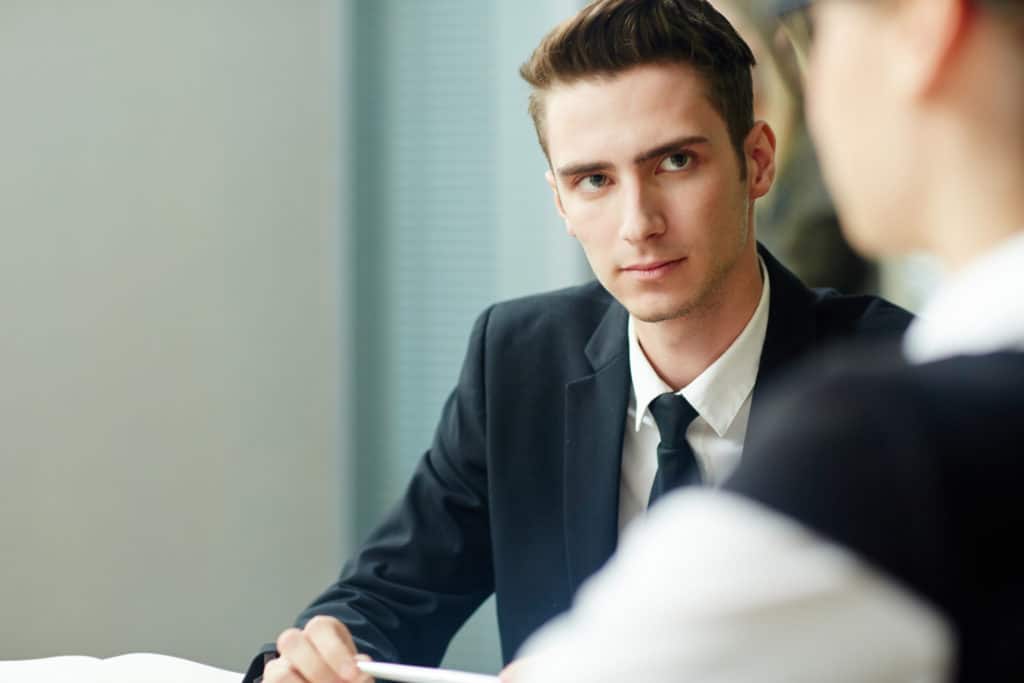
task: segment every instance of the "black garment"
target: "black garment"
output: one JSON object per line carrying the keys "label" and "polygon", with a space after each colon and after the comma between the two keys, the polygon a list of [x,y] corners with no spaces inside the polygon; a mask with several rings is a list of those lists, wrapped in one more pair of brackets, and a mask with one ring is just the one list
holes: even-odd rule
{"label": "black garment", "polygon": [[657,397],[651,402],[649,409],[659,430],[659,443],[657,447],[658,466],[649,496],[648,507],[652,505],[664,494],[676,488],[701,483],[701,472],[693,451],[686,438],[686,430],[698,414],[691,404],[682,396],[674,393],[666,393]]}
{"label": "black garment", "polygon": [[[616,547],[621,456],[630,386],[626,311],[598,283],[492,305],[475,323],[459,382],[444,406],[433,443],[420,462],[402,499],[343,569],[340,578],[297,617],[300,626],[317,614],[333,615],[348,625],[359,649],[378,660],[437,666],[454,632],[491,593],[495,593],[504,659],[509,660],[528,636],[549,619],[567,609],[578,586],[605,563]],[[835,340],[900,334],[911,320],[907,311],[874,297],[843,297],[830,290],[810,291],[762,248],[771,286],[769,321],[750,413],[760,412],[762,389],[796,359]],[[262,655],[255,659],[246,680],[262,671]]]}
{"label": "black garment", "polygon": [[1024,535],[1024,509],[1019,488],[1024,472],[1024,352],[981,356],[959,357],[918,366],[860,358],[826,368],[816,365],[799,374],[781,392],[769,411],[761,411],[756,440],[748,439],[743,461],[725,487],[774,508],[856,553],[938,608],[953,623],[958,643],[958,681],[1024,681],[1024,664],[1019,651],[1024,635],[1024,561],[1018,547]]}

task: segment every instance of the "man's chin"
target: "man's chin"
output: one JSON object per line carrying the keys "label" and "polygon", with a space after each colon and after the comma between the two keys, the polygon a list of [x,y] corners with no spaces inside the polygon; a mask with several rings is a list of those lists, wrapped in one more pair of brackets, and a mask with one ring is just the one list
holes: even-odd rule
{"label": "man's chin", "polygon": [[654,324],[682,318],[691,314],[693,310],[693,306],[688,302],[678,302],[674,304],[666,304],[658,306],[634,306],[628,309],[633,318],[641,322],[646,323]]}

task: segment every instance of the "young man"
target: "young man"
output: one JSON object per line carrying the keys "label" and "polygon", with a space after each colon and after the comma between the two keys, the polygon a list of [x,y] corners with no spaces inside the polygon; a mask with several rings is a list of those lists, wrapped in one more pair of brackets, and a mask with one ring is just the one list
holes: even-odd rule
{"label": "young man", "polygon": [[[569,608],[573,594],[615,551],[620,530],[663,492],[685,483],[721,483],[740,458],[749,419],[760,411],[762,389],[791,362],[833,340],[900,332],[910,320],[905,312],[877,299],[810,291],[755,244],[754,202],[770,189],[774,171],[772,130],[752,117],[751,52],[728,23],[707,3],[699,0],[603,0],[590,5],[547,36],[521,71],[534,88],[530,109],[550,164],[548,180],[569,234],[579,240],[599,282],[493,306],[477,322],[460,380],[444,409],[433,445],[421,462],[404,497],[329,588],[276,641],[280,657],[267,663],[265,681],[355,681],[354,653],[413,664],[438,664],[453,633],[487,596],[496,592],[499,627],[506,660],[542,623]],[[264,664],[256,659],[250,677]]]}
{"label": "young man", "polygon": [[824,167],[853,244],[869,255],[924,249],[941,258],[951,275],[905,337],[903,361],[858,355],[811,367],[762,418],[767,422],[723,492],[681,491],[659,506],[598,578],[584,588],[570,616],[537,636],[514,677],[517,682],[566,681],[979,681],[1021,680],[1020,644],[1024,638],[1024,563],[1016,549],[1024,524],[1021,503],[1024,377],[1024,2],[1019,0],[824,0],[785,3],[789,35],[815,36],[808,54],[807,104]]}

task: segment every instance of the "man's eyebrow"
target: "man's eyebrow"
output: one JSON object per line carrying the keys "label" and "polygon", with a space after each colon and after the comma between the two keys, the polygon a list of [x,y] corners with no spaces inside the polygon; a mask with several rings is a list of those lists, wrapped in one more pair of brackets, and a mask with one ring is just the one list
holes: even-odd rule
{"label": "man's eyebrow", "polygon": [[[686,147],[701,144],[706,144],[711,141],[706,136],[692,135],[678,138],[665,143],[644,152],[634,158],[634,163],[639,164],[680,149]],[[568,177],[598,173],[609,169],[614,165],[606,161],[593,161],[566,165],[559,168],[556,173],[561,177]]]}
{"label": "man's eyebrow", "polygon": [[610,162],[602,161],[597,161],[593,162],[586,162],[568,165],[561,167],[557,170],[557,174],[562,178],[580,175],[587,175],[597,173],[601,171],[607,170],[613,166]]}
{"label": "man's eyebrow", "polygon": [[639,164],[680,149],[691,146],[710,143],[710,139],[705,136],[695,135],[684,136],[668,142],[645,152],[634,158],[634,163]]}

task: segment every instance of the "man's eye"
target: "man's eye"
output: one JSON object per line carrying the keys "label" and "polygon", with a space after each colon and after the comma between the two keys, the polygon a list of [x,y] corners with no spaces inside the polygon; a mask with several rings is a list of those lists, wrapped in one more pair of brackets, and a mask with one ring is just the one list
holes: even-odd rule
{"label": "man's eye", "polygon": [[676,171],[684,169],[692,164],[692,154],[681,152],[669,156],[664,159],[659,166],[659,169],[665,171]]}
{"label": "man's eye", "polygon": [[605,187],[608,183],[608,176],[601,174],[592,174],[581,179],[578,185],[584,192],[595,192]]}

